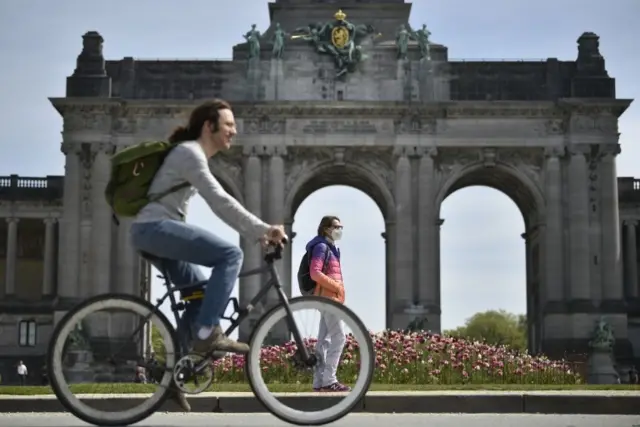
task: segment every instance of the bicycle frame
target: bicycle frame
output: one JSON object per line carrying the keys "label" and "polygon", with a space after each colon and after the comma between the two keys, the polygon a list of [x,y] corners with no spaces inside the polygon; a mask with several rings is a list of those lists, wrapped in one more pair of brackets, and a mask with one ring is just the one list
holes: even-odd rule
{"label": "bicycle frame", "polygon": [[[262,301],[271,289],[275,288],[281,304],[285,309],[288,326],[293,336],[303,362],[308,362],[310,358],[309,352],[304,344],[289,303],[289,299],[283,291],[279,275],[274,262],[282,258],[282,246],[277,246],[263,257],[267,265],[239,273],[239,278],[252,276],[268,272],[270,277],[266,284],[260,288],[258,292],[246,307],[240,307],[235,297],[230,298],[225,308],[233,301],[234,311],[229,317],[221,317],[232,322],[225,332],[228,337],[247,318],[256,305]],[[167,290],[163,296],[158,299],[151,314],[146,317],[144,324],[154,314],[160,311],[160,308],[167,298],[171,303],[171,307],[178,329],[181,323],[180,312],[186,308],[183,301],[176,301],[175,292],[203,287],[208,281],[204,281],[178,286],[172,284],[171,279],[163,265],[159,265],[160,270]],[[180,345],[183,350],[188,347],[185,342],[186,338],[180,334]],[[210,351],[205,356],[204,360],[211,358],[215,351]],[[137,329],[133,335],[137,334],[141,328]]]}

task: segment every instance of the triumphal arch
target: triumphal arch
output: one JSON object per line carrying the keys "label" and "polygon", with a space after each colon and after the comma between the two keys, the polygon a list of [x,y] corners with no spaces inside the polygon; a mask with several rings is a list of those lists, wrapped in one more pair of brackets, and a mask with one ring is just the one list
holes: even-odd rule
{"label": "triumphal arch", "polygon": [[[147,139],[164,138],[201,100],[219,96],[233,103],[240,134],[235,148],[212,159],[211,168],[230,193],[253,212],[273,223],[285,223],[291,235],[295,234],[294,214],[303,200],[315,190],[334,184],[350,185],[370,195],[384,215],[387,262],[387,327],[404,328],[418,316],[426,318],[430,329],[440,330],[440,205],[451,193],[471,185],[486,185],[502,191],[517,204],[526,223],[523,238],[526,245],[529,349],[555,356],[584,351],[595,322],[604,314],[615,331],[617,357],[630,357],[629,300],[638,297],[636,229],[632,228],[635,274],[622,276],[621,231],[615,158],[619,155],[618,119],[632,101],[616,98],[614,79],[607,73],[596,33],[584,33],[578,38],[577,59],[564,61],[553,58],[539,61],[451,61],[446,46],[433,42],[428,27],[413,28],[408,24],[411,5],[402,0],[341,1],[341,11],[331,2],[305,0],[269,2],[271,25],[264,31],[248,24],[243,43],[234,46],[232,61],[140,61],[129,57],[119,60],[105,60],[102,53],[103,39],[97,32],[86,32],[74,74],[68,78],[66,97],[50,99],[64,120],[62,151],[66,157],[63,204],[60,222],[56,310],[63,310],[84,296],[111,291],[148,294],[150,269],[136,255],[127,240],[128,220],[115,225],[103,194],[109,175],[110,155],[125,146]],[[243,241],[247,269],[261,262],[261,249]],[[247,278],[241,289],[241,301],[246,301],[259,286],[260,278]],[[290,251],[282,262],[285,283],[292,287]],[[637,182],[632,180],[627,192],[637,197]]]}

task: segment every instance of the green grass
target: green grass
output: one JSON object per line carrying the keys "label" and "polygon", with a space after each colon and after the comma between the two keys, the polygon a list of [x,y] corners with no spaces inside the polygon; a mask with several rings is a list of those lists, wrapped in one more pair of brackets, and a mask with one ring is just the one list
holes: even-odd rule
{"label": "green grass", "polygon": [[[407,384],[371,384],[370,391],[412,391],[483,390],[506,391],[565,390],[640,390],[640,385],[547,385],[525,384],[491,384],[481,385],[477,384],[469,385],[429,385]],[[79,384],[71,386],[73,393],[92,394],[122,394],[151,393],[157,390],[157,386],[140,384],[120,384]],[[53,393],[50,387],[46,386],[0,386],[0,395],[45,395]],[[269,389],[273,392],[310,392],[310,384],[270,384]],[[208,391],[213,392],[251,392],[248,384],[236,384],[226,383],[212,385]]]}

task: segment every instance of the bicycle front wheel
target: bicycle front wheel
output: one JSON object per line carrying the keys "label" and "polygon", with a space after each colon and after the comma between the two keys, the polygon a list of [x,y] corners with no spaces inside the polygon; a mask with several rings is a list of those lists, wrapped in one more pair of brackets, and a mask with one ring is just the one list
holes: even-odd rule
{"label": "bicycle front wheel", "polygon": [[[289,301],[294,320],[308,351],[317,360],[313,366],[306,366],[296,345],[287,322],[287,312],[284,305],[276,306],[260,319],[250,339],[250,351],[246,357],[246,370],[249,383],[257,399],[275,416],[286,422],[298,425],[321,425],[333,422],[347,415],[365,395],[372,381],[375,360],[373,344],[369,331],[353,311],[343,305],[324,297],[302,296]],[[324,409],[315,409],[311,411],[289,406],[280,400],[281,396],[269,390],[269,386],[284,386],[313,395],[329,392],[331,399],[322,399],[323,403],[330,400],[334,405]],[[351,390],[337,386],[337,378],[351,386]]]}
{"label": "bicycle front wheel", "polygon": [[[57,398],[68,411],[83,421],[99,426],[118,426],[134,424],[153,414],[166,399],[173,377],[177,346],[173,327],[165,316],[146,301],[130,295],[106,294],[91,298],[70,310],[56,325],[50,341],[48,353],[48,372],[52,388]],[[155,349],[160,360],[152,364],[148,363],[149,357]],[[135,393],[132,400],[121,395]],[[152,348],[150,339],[154,335]],[[115,404],[113,398],[119,400]]]}

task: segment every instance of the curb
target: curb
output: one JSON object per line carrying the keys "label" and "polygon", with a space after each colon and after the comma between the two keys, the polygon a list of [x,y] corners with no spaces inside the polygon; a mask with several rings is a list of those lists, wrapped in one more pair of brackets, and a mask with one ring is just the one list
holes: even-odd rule
{"label": "curb", "polygon": [[[368,395],[357,404],[352,412],[377,413],[458,413],[481,414],[486,413],[517,414],[576,414],[599,415],[640,415],[640,395],[613,396],[609,395],[579,395],[509,394],[484,393],[480,395],[461,394],[457,395],[432,394],[428,395]],[[188,398],[194,413],[263,413],[268,412],[254,396],[222,396],[194,396]],[[13,396],[6,398],[0,397],[0,413],[67,412],[57,399],[49,397]],[[280,397],[282,401],[292,408],[307,411],[311,411],[325,408],[339,400],[341,396],[301,396],[289,395]],[[89,398],[80,400],[91,401],[91,406],[109,411],[115,411],[141,403],[144,397]],[[157,412],[181,412],[178,406],[172,401],[166,401]]]}

